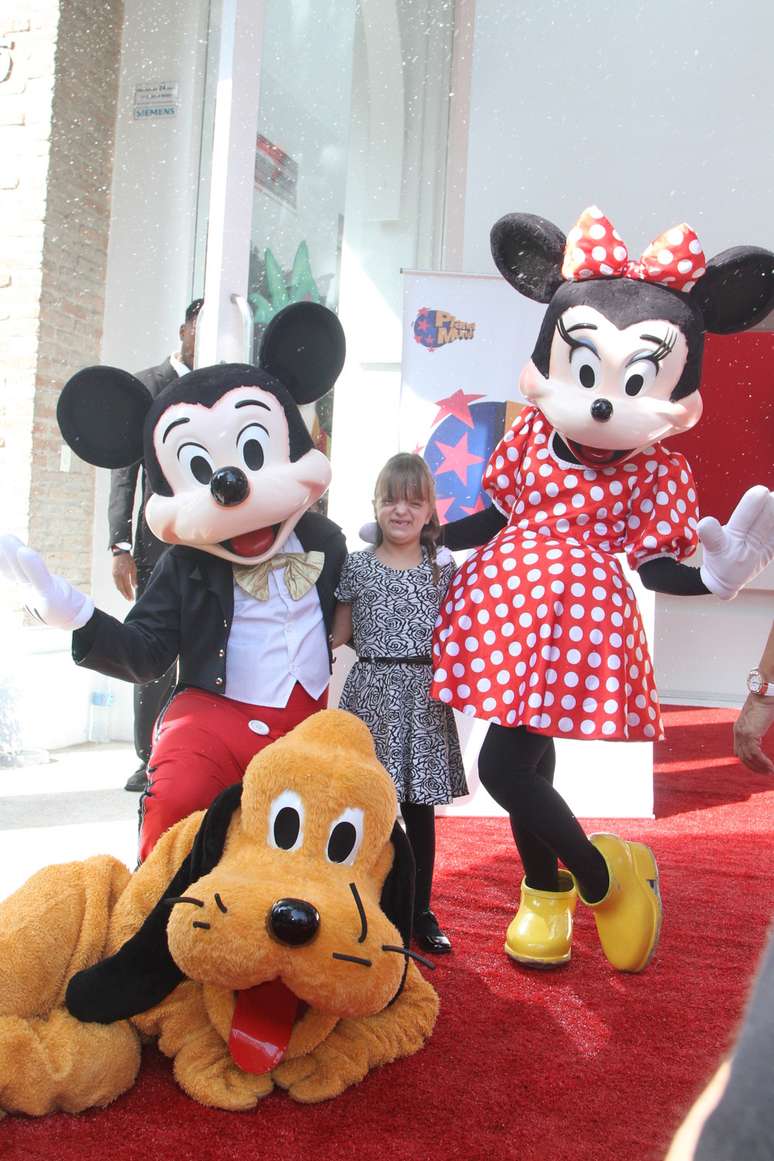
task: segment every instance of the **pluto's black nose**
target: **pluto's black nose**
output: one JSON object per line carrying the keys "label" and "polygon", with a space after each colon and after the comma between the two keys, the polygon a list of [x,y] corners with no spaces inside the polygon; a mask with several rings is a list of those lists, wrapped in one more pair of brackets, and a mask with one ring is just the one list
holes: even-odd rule
{"label": "pluto's black nose", "polygon": [[288,898],[276,901],[270,911],[268,925],[270,933],[279,941],[290,946],[300,946],[312,941],[318,929],[320,920],[318,912],[311,904],[299,899]]}

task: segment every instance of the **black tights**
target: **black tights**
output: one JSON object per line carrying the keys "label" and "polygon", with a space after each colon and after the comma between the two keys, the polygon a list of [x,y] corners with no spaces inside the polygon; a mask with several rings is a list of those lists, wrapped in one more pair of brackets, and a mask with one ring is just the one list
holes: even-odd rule
{"label": "black tights", "polygon": [[414,911],[416,916],[429,909],[435,857],[435,821],[433,805],[403,802],[399,805],[405,824],[406,832],[414,855],[416,866],[415,895]]}
{"label": "black tights", "polygon": [[589,841],[572,812],[553,785],[555,762],[555,746],[552,738],[532,733],[522,726],[513,729],[491,724],[479,754],[479,771],[481,782],[498,804],[508,812],[512,831],[523,864],[527,885],[539,890],[558,891],[558,858],[579,881],[585,898],[590,901],[601,899],[609,887],[609,877],[603,856]]}

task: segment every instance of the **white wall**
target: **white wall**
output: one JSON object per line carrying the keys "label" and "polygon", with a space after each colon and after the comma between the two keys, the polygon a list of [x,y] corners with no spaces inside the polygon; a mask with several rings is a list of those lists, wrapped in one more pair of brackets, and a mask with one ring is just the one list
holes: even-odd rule
{"label": "white wall", "polygon": [[[463,265],[466,272],[490,272],[489,229],[502,214],[519,209],[543,215],[567,231],[587,204],[596,203],[609,215],[635,256],[659,232],[686,219],[695,227],[708,257],[741,242],[774,247],[774,156],[769,144],[774,91],[770,47],[774,33],[774,7],[759,0],[715,4],[700,0],[590,0],[585,6],[570,0],[536,4],[523,0],[476,0],[464,223]],[[760,655],[774,608],[774,568],[757,587],[726,606],[714,598],[657,600],[655,660],[662,697],[722,704],[742,701],[745,674]],[[762,432],[761,481],[773,486],[774,432]],[[702,423],[719,422],[721,417],[708,407]]]}

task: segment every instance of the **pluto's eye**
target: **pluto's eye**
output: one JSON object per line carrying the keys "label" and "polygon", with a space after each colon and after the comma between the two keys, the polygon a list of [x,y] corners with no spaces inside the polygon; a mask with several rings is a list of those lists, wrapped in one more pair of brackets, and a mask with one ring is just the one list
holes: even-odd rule
{"label": "pluto's eye", "polygon": [[196,482],[208,486],[213,476],[213,467],[211,459],[205,448],[200,445],[192,443],[186,443],[179,448],[177,454],[179,462],[190,474]]}
{"label": "pluto's eye", "polygon": [[304,806],[299,796],[295,791],[285,790],[272,801],[269,813],[268,844],[272,848],[290,851],[298,849],[303,842]]}
{"label": "pluto's eye", "polygon": [[353,863],[362,842],[363,832],[363,811],[359,808],[348,808],[332,823],[329,834],[326,855],[329,862],[340,864],[349,865]]}

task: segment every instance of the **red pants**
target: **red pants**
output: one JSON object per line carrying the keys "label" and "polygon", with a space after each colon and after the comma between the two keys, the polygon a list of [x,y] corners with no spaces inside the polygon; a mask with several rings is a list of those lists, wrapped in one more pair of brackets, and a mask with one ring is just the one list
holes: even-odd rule
{"label": "red pants", "polygon": [[148,768],[149,786],[141,801],[141,816],[139,858],[143,862],[164,831],[191,813],[208,807],[221,790],[241,780],[252,757],[269,744],[287,733],[307,717],[325,707],[327,692],[315,700],[297,683],[286,706],[281,708],[254,706],[196,689],[188,688],[175,695],[157,722]]}

